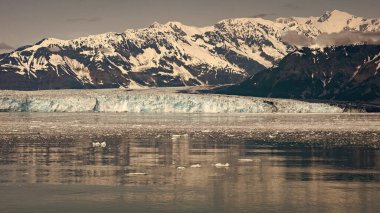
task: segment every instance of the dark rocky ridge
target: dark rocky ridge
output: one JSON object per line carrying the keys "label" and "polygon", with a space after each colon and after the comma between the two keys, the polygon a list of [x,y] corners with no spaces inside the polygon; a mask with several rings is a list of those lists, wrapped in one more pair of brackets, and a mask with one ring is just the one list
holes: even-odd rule
{"label": "dark rocky ridge", "polygon": [[352,45],[350,46],[343,46],[320,49],[314,49],[304,48],[291,53],[279,62],[278,66],[264,70],[254,75],[240,84],[227,87],[215,90],[216,92],[230,94],[250,96],[280,98],[288,98],[310,100],[356,101],[361,102],[370,102],[377,103],[380,98],[380,45]]}

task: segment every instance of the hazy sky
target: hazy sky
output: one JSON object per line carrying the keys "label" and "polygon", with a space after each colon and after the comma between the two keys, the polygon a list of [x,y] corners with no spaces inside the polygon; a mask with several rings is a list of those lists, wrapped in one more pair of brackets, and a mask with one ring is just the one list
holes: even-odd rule
{"label": "hazy sky", "polygon": [[265,16],[270,19],[280,16],[286,17],[293,16],[320,16],[324,11],[337,9],[349,12],[355,15],[366,17],[378,17],[380,13],[380,0],[374,0],[0,0],[0,50],[6,48],[35,43],[45,37],[53,37],[63,39],[70,39],[82,36],[107,32],[122,32],[129,28],[139,28],[148,26],[155,21],[162,23],[170,21],[179,21],[187,25],[202,26],[211,25],[222,19],[227,18]]}

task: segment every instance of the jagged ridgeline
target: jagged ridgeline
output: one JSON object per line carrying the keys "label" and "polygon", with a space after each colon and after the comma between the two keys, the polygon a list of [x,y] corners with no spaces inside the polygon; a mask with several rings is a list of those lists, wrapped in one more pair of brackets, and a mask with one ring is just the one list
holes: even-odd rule
{"label": "jagged ridgeline", "polygon": [[348,46],[331,47],[323,49],[315,49],[305,48],[292,52],[279,62],[278,66],[260,72],[240,84],[218,90],[219,93],[264,97],[283,98],[312,99],[373,102],[380,103],[380,45],[352,45]]}
{"label": "jagged ridgeline", "polygon": [[285,32],[294,31],[313,39],[324,33],[334,33],[343,31],[380,32],[380,19],[368,19],[357,17],[341,11],[333,11],[325,14],[320,17],[298,18],[282,18],[272,21],[259,18],[244,18],[223,20],[212,26],[199,28],[187,26],[177,22],[170,22],[163,25],[156,23],[147,28],[134,30],[128,30],[122,33],[109,33],[79,38],[73,40],[45,39],[33,45],[22,47],[12,52],[0,55],[0,89],[38,90],[42,89],[83,88],[130,88],[153,87],[233,84],[241,82],[259,71],[277,64],[283,57],[294,50],[294,46],[285,42],[282,36]]}

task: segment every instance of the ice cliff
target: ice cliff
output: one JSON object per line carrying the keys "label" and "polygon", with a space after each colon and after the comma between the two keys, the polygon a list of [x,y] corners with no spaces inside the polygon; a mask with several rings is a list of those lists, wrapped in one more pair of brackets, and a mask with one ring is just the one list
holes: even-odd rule
{"label": "ice cliff", "polygon": [[162,88],[158,89],[133,90],[115,89],[89,90],[60,90],[38,91],[0,91],[0,111],[7,112],[123,112],[138,113],[142,112],[151,113],[253,113],[340,113],[350,111],[356,112],[358,110],[322,103],[315,103],[293,100],[262,98],[207,94],[190,94],[181,92],[179,88]]}

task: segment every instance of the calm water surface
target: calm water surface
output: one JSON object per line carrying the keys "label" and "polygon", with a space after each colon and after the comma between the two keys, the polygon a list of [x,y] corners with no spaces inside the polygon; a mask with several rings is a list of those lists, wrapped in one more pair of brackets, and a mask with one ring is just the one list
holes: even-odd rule
{"label": "calm water surface", "polygon": [[[377,212],[380,208],[380,149],[375,145],[379,142],[380,128],[380,115],[172,115],[80,114],[46,114],[0,113],[0,212],[214,212]],[[106,147],[93,147],[93,143],[106,141]],[[229,167],[215,167],[216,163],[228,163]],[[191,168],[198,164],[200,168]]]}

